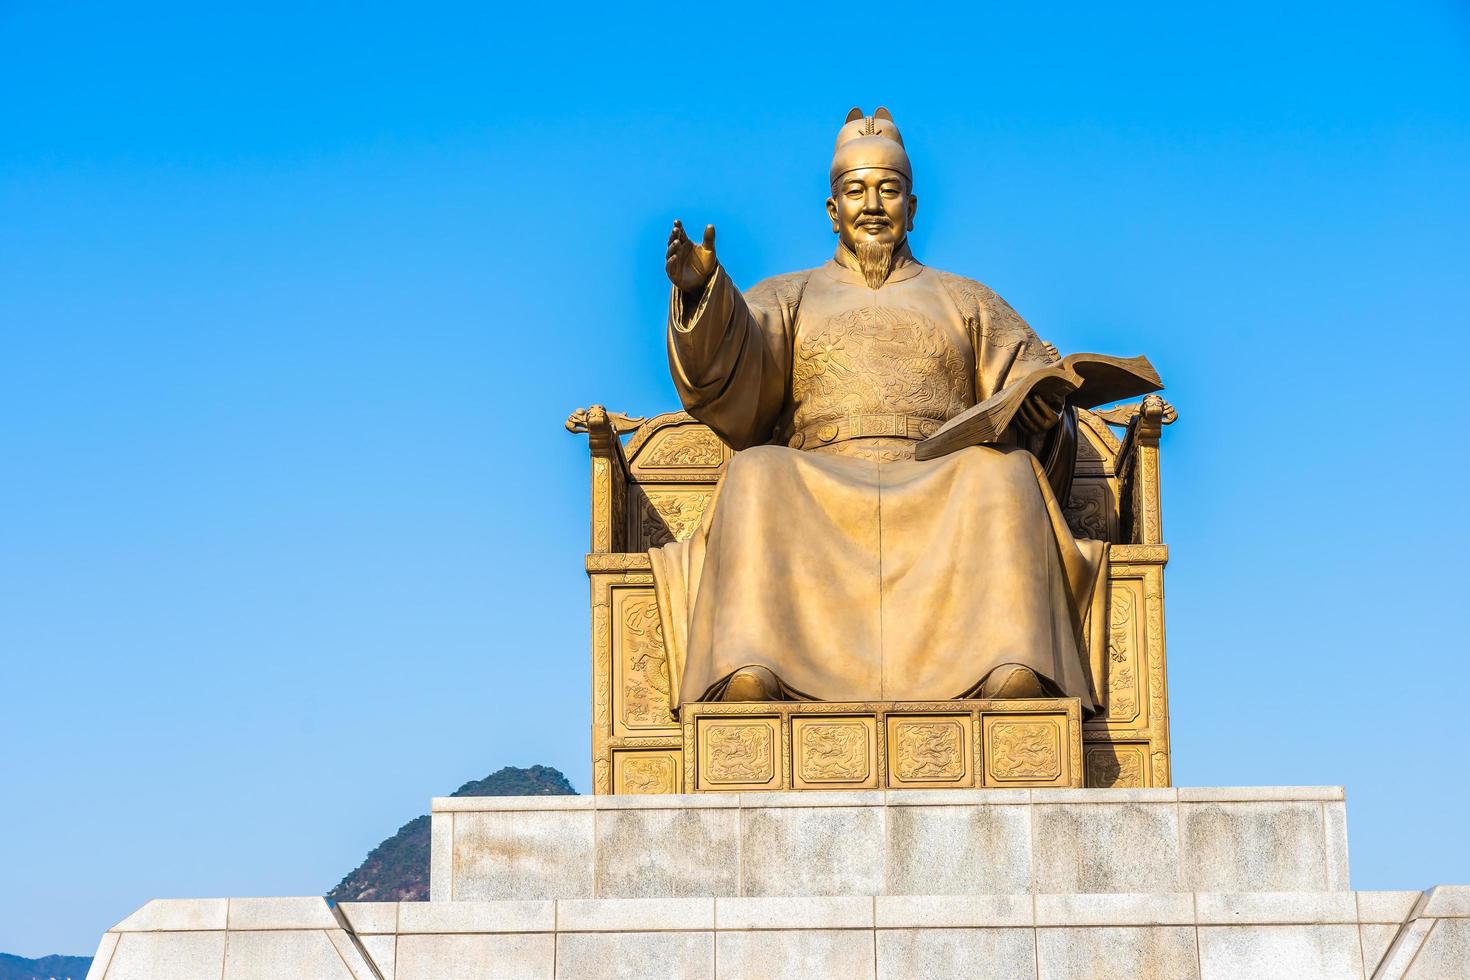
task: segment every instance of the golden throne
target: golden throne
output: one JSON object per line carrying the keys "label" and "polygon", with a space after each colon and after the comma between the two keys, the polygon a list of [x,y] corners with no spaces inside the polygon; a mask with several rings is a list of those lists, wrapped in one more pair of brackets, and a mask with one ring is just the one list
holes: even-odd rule
{"label": "golden throne", "polygon": [[[699,523],[732,450],[709,429],[682,412],[635,419],[595,406],[572,414],[566,428],[587,434],[591,453],[591,547],[586,559],[591,595],[593,793],[691,793],[695,760],[684,758],[693,738],[694,714],[713,706],[686,705],[682,720],[670,714],[668,669],[647,549],[690,534]],[[1077,411],[1076,465],[1065,513],[1075,535],[1112,542],[1105,622],[1091,624],[1088,655],[1098,713],[1083,723],[1072,708],[1072,728],[1080,727],[1080,748],[1056,782],[1017,785],[1085,785],[1089,787],[1158,787],[1170,785],[1170,772],[1162,574],[1168,557],[1161,533],[1158,448],[1162,426],[1174,420],[1174,410],[1156,395],[1139,403],[1103,412]],[[884,706],[817,706],[833,717],[869,707],[869,731],[889,732],[902,711],[884,719]],[[767,704],[774,738],[791,737],[790,709]],[[789,776],[768,782],[769,788],[803,788]],[[977,728],[988,721],[977,707],[970,722]],[[1058,702],[1037,702],[1037,709],[1062,710]],[[987,785],[973,776],[959,785]],[[861,785],[905,785],[897,781]],[[756,788],[758,781],[731,788]]]}

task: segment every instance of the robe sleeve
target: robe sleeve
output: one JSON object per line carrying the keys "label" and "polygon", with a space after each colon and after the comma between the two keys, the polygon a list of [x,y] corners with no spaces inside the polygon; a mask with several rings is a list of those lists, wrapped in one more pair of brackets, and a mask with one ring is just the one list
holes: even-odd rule
{"label": "robe sleeve", "polygon": [[977,401],[984,400],[1025,375],[1056,361],[1030,326],[1000,297],[990,289],[978,283],[973,283],[971,292],[975,303],[976,331],[975,338]]}
{"label": "robe sleeve", "polygon": [[[990,397],[1007,385],[1057,360],[1023,318],[990,288],[976,281],[945,273],[945,286],[971,328],[976,367],[975,388],[977,402]],[[1014,431],[1010,442],[1030,450],[1041,462],[1055,496],[1065,504],[1069,497],[1075,463],[1077,421],[1074,410],[1068,407],[1057,425],[1044,434],[1028,438]]]}
{"label": "robe sleeve", "polygon": [[769,442],[785,408],[790,379],[792,339],[796,314],[807,273],[797,273],[766,280],[744,295],[735,287],[722,266],[718,267],[692,312],[686,311],[682,292],[672,287],[668,329],[668,354],[672,378],[685,410],[738,450]]}

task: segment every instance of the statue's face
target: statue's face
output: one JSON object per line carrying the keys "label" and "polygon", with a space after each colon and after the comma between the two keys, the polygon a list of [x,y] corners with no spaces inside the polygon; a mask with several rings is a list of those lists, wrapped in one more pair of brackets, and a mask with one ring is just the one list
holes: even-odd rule
{"label": "statue's face", "polygon": [[855,252],[860,244],[879,243],[895,246],[903,242],[912,225],[918,199],[909,192],[907,179],[894,170],[871,168],[850,171],[840,178],[827,202],[827,208],[833,229],[847,248]]}

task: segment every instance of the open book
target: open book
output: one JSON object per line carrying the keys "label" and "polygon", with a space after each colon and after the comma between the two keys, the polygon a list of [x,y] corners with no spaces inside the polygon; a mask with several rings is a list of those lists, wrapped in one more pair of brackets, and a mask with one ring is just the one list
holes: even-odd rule
{"label": "open book", "polygon": [[1069,355],[1058,362],[1025,375],[982,402],[949,420],[932,436],[919,442],[914,451],[918,460],[934,459],[967,447],[1000,442],[1025,399],[1034,392],[1064,394],[1068,403],[1078,408],[1089,408],[1158,391],[1164,386],[1147,357],[1120,358],[1097,354],[1078,353]]}

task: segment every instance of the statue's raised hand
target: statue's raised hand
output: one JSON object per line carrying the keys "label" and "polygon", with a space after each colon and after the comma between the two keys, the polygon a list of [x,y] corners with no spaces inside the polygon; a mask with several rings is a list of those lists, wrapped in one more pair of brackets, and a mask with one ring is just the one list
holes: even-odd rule
{"label": "statue's raised hand", "polygon": [[683,292],[692,293],[702,291],[713,275],[718,266],[715,254],[715,230],[713,225],[706,225],[702,244],[696,244],[689,239],[680,221],[675,219],[669,238],[666,259],[666,272],[671,282]]}

